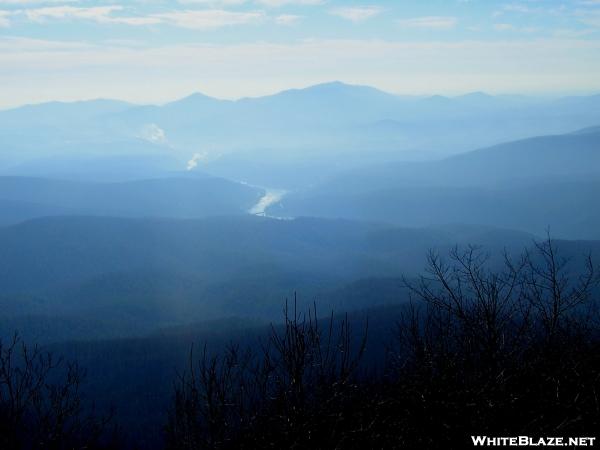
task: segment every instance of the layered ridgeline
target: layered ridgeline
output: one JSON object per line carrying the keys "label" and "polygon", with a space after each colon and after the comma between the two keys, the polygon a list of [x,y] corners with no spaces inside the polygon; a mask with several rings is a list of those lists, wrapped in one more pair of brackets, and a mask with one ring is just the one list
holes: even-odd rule
{"label": "layered ridgeline", "polygon": [[201,175],[187,176],[170,177],[124,182],[99,182],[67,181],[50,179],[23,177],[0,177],[0,225],[6,225],[37,217],[68,215],[85,215],[131,217],[199,218],[217,215],[244,214],[256,204],[264,194],[263,190],[223,179]]}
{"label": "layered ridgeline", "polygon": [[600,129],[596,127],[569,134],[538,137],[502,144],[436,161],[374,165],[340,174],[311,188],[300,190],[285,197],[284,201],[269,208],[272,214],[287,216],[314,216],[377,220],[405,226],[423,226],[455,223],[489,225],[511,228],[541,234],[547,227],[556,236],[579,239],[596,239],[600,237],[600,213],[595,206],[600,195]]}
{"label": "layered ridgeline", "polygon": [[498,253],[504,248],[519,250],[532,242],[532,235],[488,228],[472,227],[408,229],[365,223],[316,219],[278,220],[247,215],[193,220],[81,217],[62,217],[38,219],[0,229],[1,330],[8,335],[16,329],[42,340],[140,335],[158,327],[232,316],[268,319],[279,318],[283,301],[298,291],[305,302],[316,301],[326,310],[332,307],[340,311],[403,301],[398,277],[417,274],[424,266],[427,249],[434,247],[445,251],[456,244],[479,243]]}
{"label": "layered ridgeline", "polygon": [[[257,374],[253,364],[245,366],[248,349],[261,359],[264,348],[278,348],[276,343],[269,346],[268,335],[273,332],[282,332],[280,325],[269,326],[259,314],[264,304],[256,301],[246,293],[257,289],[257,285],[264,284],[274,286],[278,278],[265,276],[257,273],[257,278],[249,284],[240,284],[240,290],[237,294],[237,303],[229,301],[223,290],[215,303],[229,308],[230,312],[236,312],[239,317],[193,323],[182,326],[172,326],[155,331],[143,337],[105,340],[101,339],[90,340],[90,337],[102,337],[102,335],[93,335],[94,329],[91,321],[64,320],[63,325],[70,327],[71,337],[77,337],[72,331],[86,332],[87,339],[79,342],[56,343],[48,347],[57,354],[63,355],[70,360],[78,360],[89,372],[84,388],[85,398],[94,402],[99,411],[106,411],[115,406],[117,422],[123,429],[125,436],[133,440],[139,448],[163,448],[161,430],[173,410],[169,400],[173,398],[172,385],[169,381],[182,382],[175,374],[190,374],[189,370],[198,370],[199,377],[210,375],[210,371],[205,371],[201,361],[203,357],[216,368],[217,380],[224,369],[229,353],[224,353],[229,349],[242,357],[237,368],[248,369],[249,379]],[[284,222],[261,218],[248,218],[254,223],[248,236],[241,232],[240,241],[245,250],[258,251],[250,242],[249,234],[258,235],[260,245],[269,249],[273,256],[273,260],[279,259],[279,263],[289,267],[294,262],[282,263],[282,248],[289,248],[289,257],[306,258],[300,249],[304,247],[307,253],[314,253],[316,248],[322,248],[320,256],[330,254],[330,267],[338,274],[349,270],[346,266],[356,264],[360,259],[356,253],[358,249],[370,249],[368,253],[373,259],[384,260],[385,249],[411,259],[413,264],[420,264],[419,258],[413,253],[427,244],[436,245],[443,258],[450,257],[445,252],[449,242],[473,242],[485,244],[484,253],[474,253],[481,256],[490,250],[492,257],[489,265],[479,258],[475,264],[482,263],[484,267],[494,270],[491,274],[462,272],[464,277],[473,276],[482,283],[485,293],[475,290],[468,283],[461,294],[461,302],[470,302],[472,298],[481,298],[485,301],[490,298],[499,298],[498,302],[506,302],[504,295],[513,289],[504,284],[511,276],[511,272],[501,273],[497,271],[504,269],[500,246],[504,246],[509,255],[527,248],[531,251],[529,261],[538,267],[547,262],[533,246],[529,236],[518,233],[486,229],[424,230],[403,230],[338,222],[305,219],[292,222]],[[408,327],[409,322],[401,322],[411,317],[410,309],[419,303],[405,303],[409,299],[403,281],[395,277],[365,279],[350,283],[341,288],[330,290],[321,295],[309,296],[310,290],[307,285],[303,286],[297,303],[290,297],[286,310],[291,318],[299,317],[298,322],[303,327],[307,304],[316,301],[319,318],[328,317],[331,305],[338,311],[356,310],[345,315],[345,319],[335,318],[333,341],[327,340],[329,325],[327,320],[321,320],[321,333],[316,338],[323,338],[323,346],[332,345],[346,356],[342,349],[351,349],[352,356],[362,347],[364,333],[369,332],[361,367],[368,368],[360,371],[360,379],[372,380],[379,373],[378,368],[391,357],[400,357],[391,361],[405,362],[404,354],[400,352],[401,332],[414,329]],[[105,303],[109,308],[101,309],[99,299],[80,294],[70,307],[76,311],[78,307],[90,308],[90,303],[97,302],[95,309],[88,309],[84,317],[105,320],[105,327],[113,329],[115,310],[133,313],[139,324],[140,316],[149,309],[144,310],[130,297],[121,297],[119,304]],[[585,242],[553,241],[552,247],[556,254],[569,259],[570,263],[565,271],[560,270],[561,276],[577,277],[585,272],[583,255],[589,251],[596,260],[600,254],[600,242]],[[163,298],[160,302],[165,317],[172,318],[172,310],[184,306],[187,320],[194,320],[200,302],[206,306],[207,297],[202,295],[184,304],[174,300],[174,291],[162,290]],[[226,238],[231,239],[234,231],[239,232],[241,225],[245,230],[248,224],[233,224],[221,219],[211,225],[196,223],[192,228],[194,232],[202,231],[208,239],[216,237],[209,229],[219,226]],[[210,244],[201,244],[197,241],[189,243],[191,252],[210,253]],[[40,336],[47,339],[53,330],[40,321],[37,330]],[[218,384],[218,389],[238,389],[237,378],[233,378],[231,384]],[[339,328],[351,331],[348,340],[337,340]],[[313,359],[309,356],[299,360],[300,367],[311,368]],[[159,305],[152,296],[146,293],[145,307]],[[292,341],[302,349],[308,333]],[[268,306],[273,310],[283,311],[284,306],[280,301]],[[301,278],[296,274],[292,279],[282,280],[282,284],[298,283]],[[389,378],[382,379],[376,378],[378,384],[388,390]],[[450,353],[451,371],[455,372],[455,361],[463,361]],[[532,374],[535,382],[539,384],[541,370],[534,370]],[[227,251],[227,264],[235,264],[235,257]],[[511,321],[506,326],[515,335],[520,336]],[[499,377],[494,376],[490,384],[495,392]],[[500,309],[503,316],[514,313],[514,309]],[[598,294],[597,288],[593,288],[590,307]],[[172,246],[177,240],[170,235],[165,242]],[[422,317],[426,317],[427,308],[417,306]],[[562,358],[557,366],[560,373],[565,371]],[[464,413],[464,403],[460,399],[457,410]],[[447,387],[448,377],[442,377],[442,386]],[[100,233],[91,233],[88,226],[87,234],[97,238]],[[113,228],[108,223],[99,223],[102,228]],[[567,340],[566,347],[580,349]],[[111,294],[114,298],[118,297],[118,286]],[[502,286],[499,291],[493,289],[485,290],[491,286]],[[353,249],[343,255],[339,248]],[[425,285],[437,292],[435,283]],[[469,340],[468,351],[472,352],[473,340]],[[459,285],[452,281],[452,289],[461,289]],[[531,307],[522,309],[524,315],[530,313]],[[291,341],[285,340],[277,343],[289,346]],[[190,234],[184,232],[180,239],[190,238]],[[482,339],[481,346],[487,352],[486,341]],[[522,294],[517,287],[515,295],[522,299]],[[140,285],[133,284],[129,296]],[[422,404],[422,396],[418,391],[418,404]],[[64,223],[59,226],[69,231],[70,227]],[[143,231],[144,226],[136,226],[135,231]],[[180,235],[184,230],[179,228],[173,231]],[[589,311],[586,304],[584,317],[588,317]],[[264,303],[269,298],[263,294],[261,298]],[[87,251],[91,254],[97,254],[88,246]],[[215,360],[211,359],[214,354],[222,356]],[[29,325],[37,319],[29,317]],[[128,326],[133,327],[136,322],[130,321]],[[474,333],[480,333],[480,328],[474,328]],[[316,259],[308,258],[309,262],[316,263]],[[452,269],[445,273],[451,278]],[[440,320],[441,314],[435,316],[435,320]],[[576,384],[577,391],[582,388],[580,384]],[[39,309],[43,301],[37,300]],[[498,334],[505,337],[512,333]],[[79,239],[73,239],[83,247]],[[82,263],[82,258],[75,258],[78,262]],[[72,263],[64,265],[72,269]],[[39,270],[35,270],[35,275],[39,277]],[[463,336],[457,332],[451,336]],[[265,361],[281,361],[276,358]],[[392,432],[397,433],[396,428],[392,426]],[[235,279],[227,284],[236,284]],[[31,332],[28,338],[36,337]],[[471,378],[467,384],[471,389]],[[416,282],[409,278],[414,287]],[[191,389],[198,385],[189,384]],[[274,372],[266,372],[269,377]],[[428,273],[429,281],[433,275]],[[374,392],[367,390],[369,396]],[[486,284],[490,281],[498,284]],[[60,307],[68,306],[64,302]],[[574,326],[573,330],[582,330]],[[477,395],[482,395],[478,388]],[[562,413],[559,420],[564,420]],[[581,366],[576,365],[578,372]],[[156,290],[157,284],[151,289]],[[418,297],[413,301],[419,302]]]}
{"label": "layered ridgeline", "polygon": [[[279,321],[287,298],[301,312],[314,303],[322,314],[350,312],[350,327],[360,335],[367,309],[370,321],[366,359],[382,362],[401,314],[408,311],[406,282],[423,273],[430,248],[446,256],[455,246],[480,245],[493,256],[483,264],[486,269],[505,270],[503,252],[517,256],[550,228],[553,248],[570,261],[569,277],[585,273],[583,254],[600,261],[600,214],[595,206],[600,192],[600,129],[591,127],[577,133],[559,134],[600,123],[600,96],[573,97],[556,100],[472,94],[460,97],[399,97],[367,87],[331,83],[259,98],[225,102],[198,94],[161,106],[140,106],[106,100],[36,105],[0,112],[0,337],[5,341],[18,329],[27,343],[39,343],[88,369],[89,383],[83,392],[103,410],[115,403],[119,423],[140,448],[158,448],[175,374],[189,362],[191,343],[208,343],[213,353],[232,343],[262,343],[270,321]],[[511,278],[509,274],[480,279],[487,288]],[[463,375],[444,377],[443,390],[450,380],[471,380]],[[496,387],[504,372],[485,385]],[[267,206],[267,217],[253,216]],[[489,298],[497,301],[497,291],[490,289]],[[539,369],[532,377],[539,384]]]}
{"label": "layered ridgeline", "polygon": [[[195,220],[64,217],[38,219],[0,229],[0,283],[2,287],[0,328],[5,335],[19,329],[27,336],[43,341],[54,341],[69,338],[85,338],[141,335],[159,327],[233,316],[269,320],[279,318],[283,302],[297,291],[303,304],[316,301],[323,310],[345,311],[406,301],[399,278],[417,274],[424,268],[427,250],[433,247],[443,252],[456,245],[479,244],[499,256],[504,249],[517,253],[534,241],[530,234],[483,227],[446,227],[410,229],[368,223],[317,219],[300,219],[285,221],[246,215]],[[599,251],[597,242],[564,242],[568,256]]]}
{"label": "layered ridgeline", "polygon": [[[288,188],[308,185],[337,171],[383,161],[429,159],[515,139],[547,134],[563,133],[580,128],[597,125],[600,115],[600,96],[545,99],[514,96],[494,96],[478,93],[457,97],[401,97],[364,86],[354,86],[334,82],[257,98],[247,98],[234,101],[220,100],[197,94],[160,106],[141,106],[106,100],[70,103],[49,103],[0,112],[0,174],[97,178],[110,176],[121,179],[155,176],[159,171],[201,167],[217,175],[244,180],[254,184]],[[110,170],[95,170],[98,164]],[[133,154],[137,165],[130,161]]]}

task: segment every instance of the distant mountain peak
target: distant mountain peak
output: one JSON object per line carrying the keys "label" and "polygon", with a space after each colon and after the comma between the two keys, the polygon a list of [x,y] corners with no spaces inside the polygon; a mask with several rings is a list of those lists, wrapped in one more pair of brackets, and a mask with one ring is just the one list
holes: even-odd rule
{"label": "distant mountain peak", "polygon": [[193,93],[179,100],[193,99],[198,100],[204,99],[209,100],[216,100],[216,99],[205,94],[201,92],[193,92]]}
{"label": "distant mountain peak", "polygon": [[334,80],[330,81],[316,84],[308,87],[308,89],[313,88],[328,88],[351,87],[356,86],[337,80]]}
{"label": "distant mountain peak", "polygon": [[374,87],[365,85],[351,84],[342,82],[341,81],[336,80],[317,84],[299,90],[308,91],[336,91],[341,92],[345,91],[360,90],[375,92],[381,93],[387,95],[391,95]]}
{"label": "distant mountain peak", "polygon": [[272,98],[282,97],[319,96],[325,99],[329,96],[334,96],[370,98],[395,98],[394,95],[370,86],[350,84],[335,80],[308,86],[303,88],[291,89],[282,91],[269,97]]}
{"label": "distant mountain peak", "polygon": [[481,91],[474,91],[476,92],[472,92],[456,97],[459,99],[492,99],[495,97],[491,95]]}
{"label": "distant mountain peak", "polygon": [[196,92],[187,96],[175,101],[167,103],[165,106],[178,105],[187,104],[191,105],[213,103],[227,101],[223,100],[209,96],[200,92]]}

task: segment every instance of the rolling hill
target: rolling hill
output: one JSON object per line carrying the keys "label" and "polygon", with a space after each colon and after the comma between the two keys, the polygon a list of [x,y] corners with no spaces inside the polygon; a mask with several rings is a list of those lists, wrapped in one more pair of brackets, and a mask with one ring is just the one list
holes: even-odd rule
{"label": "rolling hill", "polygon": [[[0,283],[3,287],[0,302],[3,313],[0,325],[4,334],[10,334],[18,325],[24,334],[45,336],[46,340],[140,335],[162,326],[176,325],[234,315],[267,320],[279,317],[283,300],[299,291],[302,304],[317,301],[321,308],[358,309],[404,300],[394,278],[414,275],[423,269],[427,250],[433,247],[444,253],[455,245],[480,244],[493,253],[501,254],[503,248],[517,253],[532,242],[532,235],[515,231],[470,226],[411,229],[371,223],[306,218],[286,221],[251,216],[232,216],[191,220],[82,217],[62,217],[39,219],[0,229]],[[577,256],[587,250],[598,250],[592,242],[570,252]],[[362,292],[361,296],[346,296],[349,291]],[[79,326],[67,326],[80,318]]]}
{"label": "rolling hill", "polygon": [[565,135],[545,136],[512,142],[474,151],[437,161],[414,163],[402,163],[367,167],[340,175],[309,189],[302,190],[289,195],[280,203],[269,208],[272,214],[284,216],[313,216],[376,220],[407,226],[423,226],[455,223],[488,225],[513,228],[541,235],[548,226],[556,235],[568,238],[599,238],[600,216],[594,206],[600,193],[600,132],[595,128]]}
{"label": "rolling hill", "polygon": [[215,215],[234,214],[243,214],[258,202],[264,191],[246,185],[208,176],[179,176],[114,183],[105,183],[57,180],[25,177],[0,177],[0,201],[4,207],[0,211],[0,225],[6,225],[37,217],[64,215],[88,215],[134,217],[154,217],[197,218]]}

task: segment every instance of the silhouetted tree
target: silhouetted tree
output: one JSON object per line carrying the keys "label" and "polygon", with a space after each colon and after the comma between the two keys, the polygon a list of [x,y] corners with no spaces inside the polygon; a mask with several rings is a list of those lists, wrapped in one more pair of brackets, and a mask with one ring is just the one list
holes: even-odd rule
{"label": "silhouetted tree", "polygon": [[[491,270],[488,258],[476,247],[451,250],[449,262],[432,251],[428,256],[427,273],[416,282],[405,283],[416,300],[398,326],[401,343],[395,355],[396,370],[394,375],[402,391],[400,395],[406,407],[404,412],[415,418],[405,428],[420,445],[447,447],[468,444],[467,437],[474,434],[514,435],[518,434],[549,435],[584,434],[600,427],[600,413],[597,394],[600,384],[596,368],[600,366],[600,350],[598,337],[597,304],[591,297],[599,281],[590,258],[586,259],[583,271],[577,274],[569,273],[569,261],[559,256],[556,243],[548,237],[514,261],[505,254],[503,269]],[[430,436],[430,442],[418,442],[424,436]]]}
{"label": "silhouetted tree", "polygon": [[263,448],[275,445],[284,447],[316,447],[327,441],[333,448],[346,437],[344,427],[340,427],[340,421],[350,416],[340,416],[339,412],[357,386],[355,375],[366,344],[366,334],[354,349],[348,318],[336,322],[332,315],[325,327],[317,318],[316,307],[306,315],[297,313],[295,305],[292,314],[286,307],[283,327],[272,327],[271,333],[258,352],[242,351],[236,346],[231,346],[223,356],[209,356],[205,347],[201,360],[196,363],[190,354],[190,366],[187,372],[181,375],[175,387],[174,405],[167,428],[168,449],[238,448]]}
{"label": "silhouetted tree", "polygon": [[353,339],[347,318],[337,323],[333,316],[324,328],[313,311],[304,317],[286,310],[283,327],[273,327],[269,338],[259,351],[243,350],[234,345],[222,356],[204,353],[197,364],[190,354],[190,367],[177,383],[167,432],[169,449],[264,448],[464,448],[471,445],[470,435],[588,436],[600,427],[599,379],[600,347],[597,302],[594,298],[599,281],[589,257],[576,273],[570,273],[569,261],[559,257],[556,243],[550,237],[516,259],[505,254],[500,268],[477,247],[454,248],[447,259],[434,252],[429,253],[426,273],[415,281],[405,282],[412,299],[398,322],[398,341],[390,345],[389,363],[382,373],[361,365],[367,335],[352,352]]}
{"label": "silhouetted tree", "polygon": [[0,448],[4,450],[39,449],[87,449],[100,448],[99,441],[110,418],[99,419],[92,414],[87,414],[84,409],[79,389],[85,372],[75,363],[68,363],[35,346],[27,346],[16,333],[8,343],[0,342]]}

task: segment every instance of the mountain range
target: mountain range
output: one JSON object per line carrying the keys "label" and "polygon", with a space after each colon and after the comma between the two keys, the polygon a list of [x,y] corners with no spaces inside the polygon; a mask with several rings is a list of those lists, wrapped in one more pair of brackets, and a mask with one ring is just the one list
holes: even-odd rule
{"label": "mountain range", "polygon": [[189,160],[200,154],[202,162],[198,168],[217,175],[267,186],[288,188],[308,185],[340,171],[380,162],[432,159],[516,139],[548,134],[557,134],[597,125],[600,120],[600,96],[572,97],[554,99],[513,96],[492,96],[480,92],[451,98],[441,96],[419,97],[396,96],[370,87],[333,82],[256,98],[245,98],[235,101],[214,99],[198,93],[160,106],[136,105],[110,100],[32,105],[0,112],[0,138],[3,150],[0,160],[0,174],[48,176],[41,168],[44,160],[52,159],[55,173],[68,174],[79,173],[71,167],[73,159],[86,158],[91,166],[97,158],[136,156],[142,167],[150,157],[165,159],[145,176],[155,175],[157,168],[184,170]]}
{"label": "mountain range", "polygon": [[314,186],[291,193],[281,202],[270,207],[270,214],[285,216],[313,216],[382,221],[405,226],[423,226],[456,223],[471,223],[517,229],[540,235],[548,228],[556,235],[568,238],[600,239],[600,214],[595,206],[600,192],[600,130],[596,127],[569,134],[537,137],[501,144],[435,161],[374,165],[340,174]]}

